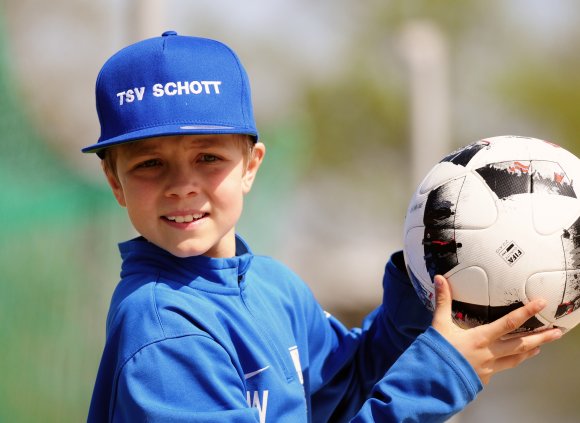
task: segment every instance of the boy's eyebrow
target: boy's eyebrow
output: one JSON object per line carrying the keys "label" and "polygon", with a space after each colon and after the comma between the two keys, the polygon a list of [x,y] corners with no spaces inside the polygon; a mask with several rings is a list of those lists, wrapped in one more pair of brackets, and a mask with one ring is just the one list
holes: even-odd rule
{"label": "boy's eyebrow", "polygon": [[133,143],[128,143],[127,146],[127,150],[132,154],[147,154],[156,150],[156,145],[152,144],[135,142]]}
{"label": "boy's eyebrow", "polygon": [[[155,152],[157,150],[159,142],[180,142],[179,138],[172,140],[166,139],[162,141],[152,142],[139,142],[129,143],[126,145],[129,152],[135,155],[143,155]],[[227,141],[207,135],[209,136],[197,136],[189,140],[188,147],[195,148],[199,148],[218,147],[223,145]]]}
{"label": "boy's eyebrow", "polygon": [[223,144],[223,142],[221,139],[209,136],[205,137],[201,136],[203,137],[198,137],[190,139],[190,145],[203,148],[214,146],[219,146]]}
{"label": "boy's eyebrow", "polygon": [[208,147],[218,145],[214,142],[212,142],[208,140],[192,140],[188,145],[188,147],[193,148],[206,148]]}

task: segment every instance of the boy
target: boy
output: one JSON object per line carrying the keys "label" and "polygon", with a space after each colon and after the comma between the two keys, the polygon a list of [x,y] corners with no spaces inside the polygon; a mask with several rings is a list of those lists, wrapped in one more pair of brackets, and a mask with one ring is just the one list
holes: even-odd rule
{"label": "boy", "polygon": [[123,261],[120,282],[113,295],[107,322],[107,338],[88,417],[89,421],[247,422],[444,421],[471,401],[494,373],[515,365],[538,352],[538,346],[560,336],[557,329],[516,339],[500,339],[541,309],[542,301],[534,302],[493,323],[466,332],[451,323],[451,295],[446,280],[437,276],[437,309],[433,317],[421,305],[407,277],[401,252],[394,254],[385,267],[383,304],[365,320],[362,328],[349,330],[321,309],[304,283],[293,272],[268,257],[255,256],[234,229],[242,210],[244,195],[249,192],[265,153],[254,123],[248,78],[236,55],[227,46],[212,40],[181,36],[171,31],[122,49],[104,64],[97,81],[96,96],[102,135],[97,143],[82,150],[100,155],[106,177],[119,204],[125,208],[140,237],[119,245]]}

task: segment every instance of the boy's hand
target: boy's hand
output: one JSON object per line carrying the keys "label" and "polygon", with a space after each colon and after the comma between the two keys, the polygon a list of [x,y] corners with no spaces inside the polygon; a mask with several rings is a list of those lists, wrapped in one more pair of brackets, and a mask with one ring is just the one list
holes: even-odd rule
{"label": "boy's hand", "polygon": [[518,337],[503,339],[501,338],[518,328],[526,321],[545,307],[545,300],[535,300],[493,322],[466,330],[458,327],[452,320],[452,298],[449,284],[444,277],[437,275],[435,279],[436,291],[436,307],[432,324],[434,328],[468,360],[480,378],[483,384],[487,384],[493,375],[501,371],[515,367],[525,360],[538,354],[540,345],[556,340],[563,335],[560,329],[551,329]]}

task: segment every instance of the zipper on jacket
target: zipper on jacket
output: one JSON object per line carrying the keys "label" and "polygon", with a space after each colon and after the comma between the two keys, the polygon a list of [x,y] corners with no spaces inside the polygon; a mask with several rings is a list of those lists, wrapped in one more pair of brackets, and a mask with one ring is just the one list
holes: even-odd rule
{"label": "zipper on jacket", "polygon": [[293,372],[294,368],[290,369],[286,364],[287,360],[291,358],[290,353],[282,345],[285,355],[280,349],[280,345],[274,340],[276,339],[270,332],[267,324],[261,324],[260,318],[254,313],[253,313],[246,300],[245,295],[243,290],[241,290],[240,297],[245,308],[256,324],[253,325],[257,332],[262,334],[262,338],[274,353],[274,355],[282,369],[288,383],[297,379],[297,375]]}

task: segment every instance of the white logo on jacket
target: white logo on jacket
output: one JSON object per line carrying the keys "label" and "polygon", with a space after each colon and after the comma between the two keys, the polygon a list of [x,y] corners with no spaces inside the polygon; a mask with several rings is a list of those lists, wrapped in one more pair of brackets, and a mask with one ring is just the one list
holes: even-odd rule
{"label": "white logo on jacket", "polygon": [[[258,409],[259,418],[260,423],[265,423],[266,419],[268,402],[269,390],[259,391],[252,391],[248,390],[246,393],[247,406]],[[303,375],[300,360],[299,351],[297,346],[293,346],[288,349],[297,374],[298,380],[302,386],[304,383]],[[247,380],[256,376],[269,369],[269,365],[259,369],[245,374],[244,377]]]}
{"label": "white logo on jacket", "polygon": [[301,367],[299,353],[297,345],[289,348],[289,350],[295,369],[297,373],[298,379],[302,385],[304,384],[303,375]]}
{"label": "white logo on jacket", "polygon": [[262,391],[262,397],[260,398],[260,391],[253,391],[253,394],[249,391],[246,392],[248,406],[255,408],[258,410],[260,421],[260,423],[266,423],[266,418],[268,398],[269,390]]}

